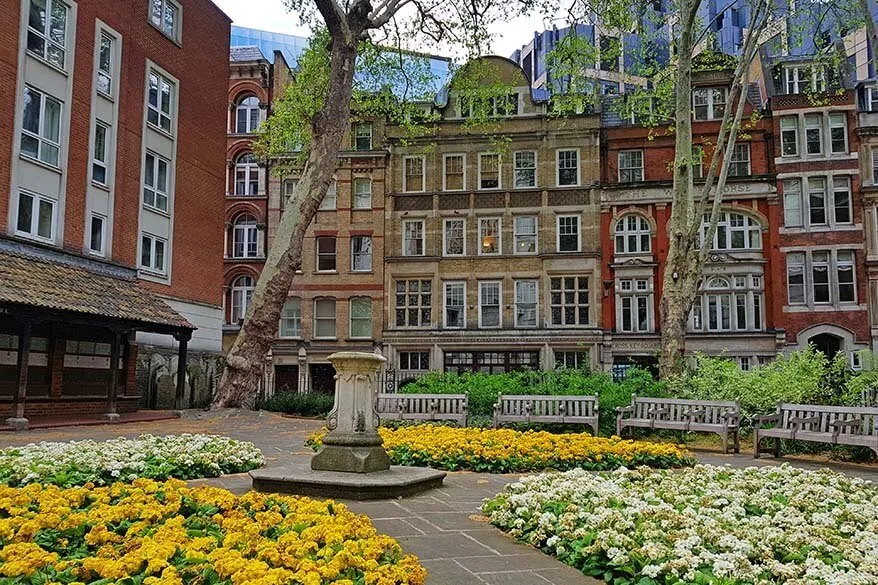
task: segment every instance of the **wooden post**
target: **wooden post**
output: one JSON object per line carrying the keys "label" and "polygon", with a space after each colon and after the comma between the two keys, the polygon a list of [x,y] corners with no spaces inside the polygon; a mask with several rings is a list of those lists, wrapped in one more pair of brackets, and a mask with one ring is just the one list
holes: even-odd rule
{"label": "wooden post", "polygon": [[120,352],[122,337],[122,332],[114,330],[112,334],[110,361],[110,372],[107,392],[108,400],[108,408],[104,417],[112,422],[118,421],[119,417],[117,410],[118,374],[119,368]]}
{"label": "wooden post", "polygon": [[28,385],[28,369],[31,335],[31,325],[30,321],[26,320],[21,323],[21,327],[19,332],[17,360],[18,386],[14,395],[13,408],[12,416],[6,420],[6,424],[17,430],[24,430],[28,428],[28,420],[24,415],[27,385]]}
{"label": "wooden post", "polygon": [[175,409],[182,411],[184,408],[185,386],[187,363],[187,350],[188,342],[191,338],[191,331],[187,329],[173,336],[179,342],[176,386],[175,405]]}

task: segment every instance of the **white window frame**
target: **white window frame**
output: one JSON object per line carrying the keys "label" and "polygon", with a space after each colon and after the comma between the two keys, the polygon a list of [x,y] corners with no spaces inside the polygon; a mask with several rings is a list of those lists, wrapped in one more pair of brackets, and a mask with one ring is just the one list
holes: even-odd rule
{"label": "white window frame", "polygon": [[[627,333],[648,333],[653,331],[654,310],[652,306],[652,288],[649,278],[625,278],[618,281],[616,297],[618,309],[617,320],[617,331]],[[645,322],[642,327],[638,316],[642,304],[646,311]],[[625,322],[626,303],[630,316],[630,324],[626,329]]]}
{"label": "white window frame", "polygon": [[[807,305],[809,300],[807,270],[807,263],[806,252],[791,252],[787,253],[785,258],[786,270],[787,304],[791,306],[798,305]],[[801,270],[801,301],[793,301],[791,294],[792,287],[790,282],[790,278],[793,272],[793,268]]]}
{"label": "white window frame", "polygon": [[[853,206],[852,183],[850,176],[837,175],[832,177],[832,197],[831,201],[832,219],[834,225],[849,225],[853,223]],[[842,221],[838,219],[839,200],[838,196],[842,194],[846,196],[846,205],[848,216],[847,221]]]}
{"label": "white window frame", "polygon": [[[478,217],[478,256],[491,256],[502,255],[502,218],[498,216],[493,216],[489,217]],[[490,222],[496,222],[496,236],[495,251],[486,252],[484,244],[486,237],[490,237],[485,233],[484,226]]]}
{"label": "white window frame", "polygon": [[[839,154],[848,154],[847,117],[846,112],[830,112],[827,119],[828,127],[828,133],[830,150],[830,154],[834,155]],[[842,150],[838,151],[835,150],[832,136],[832,130],[841,128],[843,136],[843,145]],[[839,116],[841,120],[841,124],[837,123]],[[833,121],[835,117],[836,122]]]}
{"label": "white window frame", "polygon": [[[580,150],[577,148],[563,148],[559,149],[556,149],[556,186],[561,187],[576,187],[580,185],[581,181],[581,171]],[[576,178],[575,183],[562,183],[561,178],[561,163],[562,153],[575,153],[576,173]]]}
{"label": "white window frame", "polygon": [[[802,194],[802,179],[797,178],[783,180],[783,191],[784,227],[794,227],[799,228],[805,226],[805,209],[804,200]],[[797,214],[794,218],[793,213]]]}
{"label": "white window frame", "polygon": [[[372,298],[365,296],[356,296],[349,299],[349,327],[348,331],[350,339],[372,339],[373,320],[372,309]],[[369,308],[368,320],[369,330],[368,335],[354,335],[354,326],[355,320],[365,322],[367,318],[354,316],[354,304],[358,302],[364,302],[368,302]]]}
{"label": "white window frame", "polygon": [[[168,240],[148,233],[142,232],[140,237],[139,266],[142,271],[163,276],[167,275],[168,263],[167,253],[168,251]],[[143,254],[146,249],[146,240],[149,240],[149,264],[142,263],[144,258]],[[157,254],[158,244],[162,243],[162,254]],[[156,261],[160,257],[163,259],[161,268]]]}
{"label": "white window frame", "polygon": [[[834,301],[840,305],[847,305],[856,304],[858,299],[856,273],[856,251],[852,249],[836,250],[833,255],[835,264],[833,272],[835,278],[834,289],[835,297]],[[852,291],[852,298],[848,300],[841,300],[841,288],[842,284],[840,276],[843,271],[849,270],[851,275],[850,283],[844,284],[850,284]],[[849,260],[841,260],[840,254],[851,255]]]}
{"label": "white window frame", "polygon": [[[515,328],[527,328],[531,329],[539,326],[540,315],[539,310],[539,281],[531,279],[525,280],[514,280],[514,324]],[[521,320],[519,317],[520,307],[524,307],[529,310],[532,305],[533,316],[533,324],[522,324]],[[522,299],[525,294],[530,294],[532,291],[533,301],[526,302]],[[526,287],[532,290],[523,290]]]}
{"label": "white window frame", "polygon": [[[807,178],[808,189],[807,194],[808,226],[829,226],[831,221],[831,215],[828,200],[828,188],[827,177],[823,176],[813,176]],[[819,195],[822,200],[822,206],[824,218],[823,222],[815,222],[812,218],[812,211],[815,207],[812,204],[812,196]],[[822,189],[817,189],[812,187],[812,183],[818,182],[822,184]]]}
{"label": "white window frame", "polygon": [[[351,272],[371,272],[373,264],[373,246],[374,242],[371,235],[352,235],[350,240],[351,252]],[[369,247],[368,254],[362,251],[358,252],[355,251],[354,245],[358,238],[369,242]],[[368,266],[357,268],[356,265],[356,259],[359,257],[365,257],[368,256]]]}
{"label": "white window frame", "polygon": [[[338,270],[338,237],[330,235],[315,236],[315,268],[316,272],[325,273],[336,273]],[[331,240],[334,242],[334,249],[332,253],[326,252],[321,252],[320,243],[323,240]],[[321,268],[321,258],[328,258],[331,256],[333,260],[333,268]]]}
{"label": "white window frame", "polygon": [[[629,149],[619,151],[618,156],[618,170],[620,183],[630,183],[643,182],[645,179],[645,154],[643,149]],[[635,157],[635,152],[639,157],[640,166],[631,166],[630,157]],[[623,166],[623,156],[626,163],[626,166]],[[636,177],[639,172],[639,178]]]}
{"label": "white window frame", "polygon": [[[352,136],[353,134],[352,146],[354,151],[370,151],[373,147],[373,123],[370,121],[361,121],[353,123]],[[359,140],[363,138],[368,138],[368,148],[360,148]],[[368,128],[368,133],[362,133],[359,131],[363,128]]]}
{"label": "white window frame", "polygon": [[[109,163],[108,159],[109,151],[110,133],[111,129],[109,125],[99,120],[95,120],[94,127],[94,148],[92,149],[91,166],[91,182],[105,187],[109,185]],[[99,130],[103,130],[103,152],[99,152],[100,141],[98,139],[98,134]],[[103,170],[104,179],[100,180],[96,177],[96,173],[99,169]]]}
{"label": "white window frame", "polygon": [[[246,275],[238,276],[232,283],[231,292],[229,319],[230,324],[237,325],[243,321],[246,317],[255,287],[255,280],[252,276]],[[237,284],[243,282],[249,284]]]}
{"label": "white window frame", "polygon": [[[167,214],[169,210],[171,175],[171,161],[151,151],[147,151],[144,157],[144,167],[141,194],[142,192],[142,205],[148,209],[162,213]],[[165,177],[165,186],[158,185],[159,173],[159,167],[163,162],[166,168]],[[148,178],[148,166],[146,161],[150,158],[154,159],[152,176]],[[152,202],[148,202],[148,193],[151,193]],[[149,180],[153,184],[149,184]]]}
{"label": "white window frame", "polygon": [[[403,169],[402,186],[403,192],[426,192],[426,179],[425,175],[426,167],[426,161],[425,156],[421,155],[413,155],[403,157]],[[408,184],[408,166],[409,162],[414,160],[420,160],[421,171],[420,178],[421,176],[420,187],[416,189],[412,188],[412,186]]]}
{"label": "white window frame", "polygon": [[[396,328],[426,328],[432,324],[433,310],[433,288],[431,279],[404,278],[394,280],[395,291],[394,296],[394,322]],[[417,324],[410,324],[410,311],[414,311],[417,316]],[[405,316],[401,325],[397,314],[401,310]],[[423,317],[424,310],[429,311],[430,318],[424,322]],[[429,283],[430,291],[424,291],[424,283]],[[412,289],[412,283],[417,283],[417,290]],[[415,304],[409,303],[413,296],[416,300]],[[401,298],[404,304],[398,303]]]}
{"label": "white window frame", "polygon": [[[15,235],[24,237],[30,239],[51,243],[55,241],[56,235],[58,204],[57,200],[52,198],[32,191],[24,190],[20,190],[16,199]],[[40,206],[44,203],[51,206],[49,237],[39,235]],[[27,197],[31,198],[31,212],[30,225],[28,229],[24,230],[20,228],[21,213],[22,205],[22,197]]]}
{"label": "white window frame", "polygon": [[[91,255],[103,257],[106,255],[107,244],[106,240],[107,228],[107,218],[101,214],[91,213],[89,217],[88,230],[88,253]],[[100,246],[96,248],[94,246],[94,225],[95,221],[100,222],[100,229],[99,234],[100,242]]]}
{"label": "white window frame", "polygon": [[[235,108],[234,127],[234,134],[252,134],[257,132],[261,123],[261,108],[259,98],[253,94],[246,94],[240,98]],[[244,117],[244,127],[242,132],[240,123],[242,114]],[[255,124],[253,122],[253,112],[257,113]],[[255,99],[255,105],[250,101]]]}
{"label": "white window frame", "polygon": [[878,87],[871,87],[866,89],[866,100],[865,107],[866,111],[871,113],[878,112]]}
{"label": "white window frame", "polygon": [[[727,88],[723,87],[700,87],[692,89],[693,105],[693,119],[697,121],[703,121],[718,120],[722,119],[728,96]],[[698,107],[705,108],[705,117],[698,117]],[[719,92],[722,97],[722,102],[717,102],[715,92]],[[696,103],[703,93],[704,103]],[[723,106],[721,112],[717,115],[717,111],[719,105]]]}
{"label": "white window frame", "polygon": [[[518,215],[513,217],[513,253],[519,255],[535,255],[539,253],[539,215]],[[533,219],[533,233],[522,233],[520,230],[519,219]],[[522,240],[519,238],[533,238],[533,250],[521,250],[519,244]]]}
{"label": "white window frame", "polygon": [[[734,144],[733,152],[729,162],[729,168],[728,177],[743,177],[750,176],[752,171],[751,166],[751,148],[749,142],[742,142]],[[737,165],[746,164],[746,172],[743,174],[737,171]],[[746,153],[746,158],[741,158],[742,153]],[[732,169],[736,169],[733,174]]]}
{"label": "white window frame", "polygon": [[[805,138],[805,155],[815,157],[824,155],[824,141],[823,124],[824,122],[822,114],[805,114],[804,118]],[[817,142],[819,149],[816,153],[809,150],[809,140],[808,135],[809,131],[817,131],[819,140]]]}
{"label": "white window frame", "polygon": [[[150,0],[149,5],[149,22],[164,35],[174,41],[179,42],[180,38],[182,11],[181,5],[172,0]],[[172,10],[174,15],[170,30],[166,25],[167,12]],[[157,6],[157,2],[160,2],[160,15],[157,23],[155,9]]]}
{"label": "white window frame", "polygon": [[[356,210],[368,210],[372,209],[372,188],[373,184],[371,179],[366,177],[357,177],[353,179],[353,202],[352,207]],[[361,191],[358,186],[366,184],[369,189]]]}
{"label": "white window frame", "polygon": [[[402,256],[416,257],[425,256],[426,252],[426,222],[422,219],[409,219],[402,222]],[[410,238],[409,224],[413,226],[416,224],[420,224],[419,232],[420,238]],[[408,253],[409,243],[418,241],[420,239],[420,250],[415,250],[415,253]]]}
{"label": "white window frame", "polygon": [[[60,0],[45,0],[45,15],[44,30],[39,30],[32,27],[28,17],[25,45],[28,53],[55,68],[66,70],[68,46],[70,23],[70,5]],[[63,42],[59,43],[52,35],[53,13],[56,6],[64,7],[64,35]],[[38,52],[30,48],[32,38],[42,41],[42,51]],[[26,9],[30,11],[33,0],[29,0]],[[60,54],[60,61],[56,58]]]}
{"label": "white window frame", "polygon": [[250,214],[245,213],[236,217],[232,227],[232,257],[237,259],[256,258],[260,257],[259,232],[258,222],[254,216]]}
{"label": "white window frame", "polygon": [[[478,179],[477,190],[497,190],[502,189],[502,163],[500,154],[495,152],[480,152],[478,155]],[[482,187],[483,173],[483,160],[488,157],[496,157],[497,163],[497,187]]]}
{"label": "white window frame", "polygon": [[[97,61],[96,76],[97,74],[96,88],[98,92],[111,98],[114,93],[113,75],[114,65],[114,61],[116,57],[115,51],[116,37],[105,30],[101,28],[98,40],[97,53]],[[102,62],[102,57],[104,50],[104,42],[107,41],[108,52],[109,56],[106,68]]]}
{"label": "white window frame", "polygon": [[[466,190],[467,182],[467,178],[466,153],[445,153],[443,157],[442,187],[443,191],[455,192]],[[452,158],[459,158],[461,161],[461,188],[453,189],[448,186],[448,160]]]}
{"label": "white window frame", "polygon": [[[513,153],[513,187],[517,189],[522,188],[536,188],[538,183],[538,154],[536,150],[521,150]],[[532,180],[530,184],[519,181],[519,172],[532,172]],[[533,159],[533,166],[526,167],[522,165],[522,161],[523,155],[532,155]]]}
{"label": "white window frame", "polygon": [[[798,116],[784,116],[780,118],[781,140],[781,157],[798,157],[800,153],[800,145],[799,120]],[[793,147],[792,152],[788,153],[786,152],[788,144]],[[787,139],[787,133],[792,133],[792,139]]]}
{"label": "white window frame", "polygon": [[[147,110],[146,114],[147,124],[158,131],[173,136],[174,126],[174,106],[176,83],[155,69],[150,68],[147,78],[146,94]],[[156,81],[156,104],[151,103],[151,88],[153,76]],[[163,84],[169,88],[166,96],[163,90]],[[163,127],[166,120],[167,128]],[[155,120],[150,119],[154,114]]]}
{"label": "white window frame", "polygon": [[[466,219],[461,217],[443,218],[443,256],[450,257],[461,257],[466,255]],[[449,225],[460,222],[462,229],[462,244],[460,253],[453,253],[449,252],[448,244],[449,242]]]}
{"label": "white window frame", "polygon": [[810,92],[826,91],[826,72],[825,68],[812,65],[793,65],[784,67],[784,77],[786,94],[795,94],[804,93],[807,85],[810,85]]}
{"label": "white window frame", "polygon": [[[23,111],[26,111],[28,95],[38,103],[39,109],[37,122],[38,128],[36,132],[25,128],[26,118],[22,113],[22,125],[20,141],[20,154],[29,159],[36,160],[56,168],[60,168],[62,158],[61,153],[61,137],[64,115],[63,102],[43,91],[27,85],[24,89],[23,100]],[[47,128],[47,105],[50,101],[57,110],[57,128]],[[25,138],[37,141],[37,151],[36,156],[26,153],[22,144]],[[57,134],[57,141],[50,137],[52,133]],[[47,153],[54,153],[53,157]]]}
{"label": "white window frame", "polygon": [[[591,321],[591,308],[592,304],[590,282],[590,277],[586,275],[560,275],[550,277],[548,282],[549,290],[549,322],[552,327],[580,327],[587,326]],[[566,307],[574,307],[574,323],[565,323]],[[572,292],[574,296],[574,302],[569,304],[565,296],[565,292]],[[581,303],[579,297],[581,289],[585,291],[586,303]],[[570,278],[574,279],[574,288],[566,288],[567,281]],[[553,311],[557,307],[559,311],[559,322],[555,322]],[[585,308],[586,322],[582,323],[580,317],[582,308]],[[553,291],[558,291],[559,302],[554,302]],[[553,283],[557,280],[560,288],[553,288]],[[585,289],[581,287],[581,280],[585,280]]]}
{"label": "white window frame", "polygon": [[[615,223],[614,234],[614,245],[616,254],[647,254],[651,253],[651,243],[652,231],[649,222],[646,217],[638,213],[631,213],[629,212],[619,217]],[[633,217],[637,225],[631,230],[628,219]],[[633,250],[629,245],[631,236],[635,238],[635,245]],[[646,236],[646,247],[643,246],[643,236]],[[623,244],[620,250],[619,244],[621,237]]]}
{"label": "white window frame", "polygon": [[337,210],[337,182],[336,178],[333,178],[329,185],[325,194],[318,208],[319,211],[333,211]]}
{"label": "white window frame", "polygon": [[[338,331],[338,325],[337,321],[338,315],[338,302],[336,298],[330,297],[321,297],[314,299],[313,307],[314,311],[313,323],[314,327],[313,334],[313,339],[337,339]],[[331,321],[333,326],[333,331],[331,335],[319,335],[319,326],[321,321]],[[327,316],[321,316],[319,310],[322,301],[327,305],[331,301],[333,310],[331,317]]]}
{"label": "white window frame", "polygon": [[[302,335],[302,305],[300,297],[288,297],[282,308],[279,324],[279,330],[278,337],[282,339],[299,339]],[[285,327],[284,322],[290,323]],[[292,330],[293,334],[286,334]]]}
{"label": "white window frame", "polygon": [[[582,224],[580,215],[575,215],[565,214],[565,215],[556,215],[556,251],[559,253],[576,253],[581,252],[582,246],[582,231],[581,233]],[[562,250],[561,245],[561,239],[562,235],[561,230],[562,219],[568,219],[570,218],[575,218],[576,229],[577,245],[575,250]],[[562,234],[565,235],[572,235],[570,234]]]}
{"label": "white window frame", "polygon": [[[261,182],[258,162],[254,154],[249,152],[239,154],[235,160],[234,169],[234,196],[239,197],[257,197],[260,193]],[[255,183],[255,191],[251,192],[254,185]]]}
{"label": "white window frame", "polygon": [[[738,210],[721,210],[711,244],[711,251],[732,250],[762,250],[763,243],[762,238],[762,224],[756,218]],[[743,232],[744,247],[733,247],[733,236],[734,232]],[[701,228],[701,238],[702,246],[709,224],[709,214],[705,214]],[[744,225],[733,225],[733,216],[743,217]],[[725,245],[720,247],[720,233],[724,233]]]}
{"label": "white window frame", "polygon": [[[466,290],[467,281],[443,281],[443,299],[442,312],[443,328],[448,329],[466,329],[466,308],[467,303]],[[459,306],[461,311],[461,325],[449,326],[448,321],[447,314],[449,291],[451,287],[455,288],[460,287],[462,304],[452,306]]]}
{"label": "white window frame", "polygon": [[[490,281],[478,281],[478,327],[481,329],[495,329],[502,328],[503,322],[503,308],[502,281],[492,280]],[[494,325],[486,325],[484,322],[484,316],[485,308],[497,306],[497,323]],[[497,296],[497,303],[489,305],[483,303],[483,292],[489,287],[496,287]]]}

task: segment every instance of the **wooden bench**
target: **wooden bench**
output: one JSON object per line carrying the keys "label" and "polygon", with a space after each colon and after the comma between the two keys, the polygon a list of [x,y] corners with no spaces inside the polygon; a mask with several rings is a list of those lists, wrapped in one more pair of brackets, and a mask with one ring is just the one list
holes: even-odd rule
{"label": "wooden bench", "polygon": [[867,407],[878,407],[878,387],[872,386],[865,389],[861,391],[861,396],[860,405]]}
{"label": "wooden bench", "polygon": [[594,435],[598,435],[598,420],[599,404],[597,396],[552,395],[505,395],[499,394],[497,403],[493,405],[493,425],[495,429],[503,423],[517,422],[538,423],[585,424],[592,428]]}
{"label": "wooden bench", "polygon": [[467,426],[468,402],[468,394],[417,394],[395,393],[377,393],[376,398],[376,410],[379,415],[389,419],[404,420],[423,420],[432,421],[445,420],[454,421],[460,426]]}
{"label": "wooden bench", "polygon": [[634,395],[629,406],[617,408],[617,435],[621,437],[623,429],[636,427],[640,428],[677,430],[687,432],[705,432],[716,433],[723,439],[723,452],[728,454],[728,438],[732,435],[735,454],[740,452],[739,431],[740,407],[739,402],[657,398],[644,398]]}
{"label": "wooden bench", "polygon": [[[827,443],[835,445],[864,446],[871,449],[878,455],[878,407],[858,406],[848,407],[779,403],[775,414],[754,417],[754,457],[760,457],[760,442],[765,438],[774,438],[774,457],[780,457],[780,440],[785,439]],[[767,424],[773,424],[768,428],[761,428]]]}

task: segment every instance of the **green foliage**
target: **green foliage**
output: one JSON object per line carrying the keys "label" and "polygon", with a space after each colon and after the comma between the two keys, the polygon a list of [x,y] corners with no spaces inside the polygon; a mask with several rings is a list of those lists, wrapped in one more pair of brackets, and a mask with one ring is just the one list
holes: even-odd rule
{"label": "green foliage", "polygon": [[279,392],[268,398],[259,402],[257,407],[264,410],[310,417],[324,417],[332,410],[334,403],[334,395],[311,392],[302,393],[294,392]]}
{"label": "green foliage", "polygon": [[527,370],[501,374],[432,372],[408,384],[399,390],[404,393],[460,394],[467,393],[469,397],[469,412],[475,421],[489,421],[499,394],[573,395],[598,395],[600,410],[599,416],[600,434],[607,436],[615,432],[615,408],[630,404],[632,394],[643,396],[658,396],[662,394],[663,385],[655,380],[647,370],[632,368],[621,382],[614,382],[608,374],[601,372],[591,372],[575,369],[561,369],[550,371],[533,371]]}

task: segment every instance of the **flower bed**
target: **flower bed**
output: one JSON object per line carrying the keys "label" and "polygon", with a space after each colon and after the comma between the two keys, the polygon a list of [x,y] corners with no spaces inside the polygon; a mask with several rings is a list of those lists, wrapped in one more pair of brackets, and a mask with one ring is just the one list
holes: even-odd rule
{"label": "flower bed", "polygon": [[[389,429],[382,426],[379,430],[392,463],[397,465],[426,466],[452,471],[463,470],[498,473],[509,473],[551,469],[561,470],[579,468],[594,470],[614,469],[621,466],[644,465],[656,467],[677,467],[694,463],[685,451],[674,445],[608,438],[594,437],[586,433],[554,434],[546,432],[523,432],[506,429],[461,428],[426,424]],[[309,437],[308,444],[318,449],[324,430]]]}
{"label": "flower bed", "polygon": [[590,575],[602,578],[614,585],[669,585],[684,583],[735,585],[780,583],[800,585],[878,583],[878,485],[829,471],[812,472],[786,466],[739,469],[700,465],[690,469],[671,472],[643,469],[591,474],[581,471],[525,477],[482,506],[493,524]]}
{"label": "flower bed", "polygon": [[413,556],[403,554],[395,539],[378,534],[367,517],[355,514],[337,502],[251,493],[238,497],[225,490],[210,487],[188,488],[178,479],[162,483],[138,478],[131,484],[118,483],[108,487],[83,487],[64,489],[54,486],[0,487],[0,581],[33,585],[52,583],[121,583],[151,585],[180,585],[184,583],[249,585],[322,584],[422,585],[426,573]]}
{"label": "flower bed", "polygon": [[86,484],[107,485],[116,481],[130,481],[138,477],[162,480],[170,478],[187,479],[218,476],[222,474],[246,472],[264,465],[264,456],[252,443],[239,441],[222,436],[185,434],[161,437],[144,434],[136,439],[121,438],[102,442],[88,440],[67,442],[44,442],[0,450],[0,484],[18,486],[34,483],[45,483],[68,487]]}

